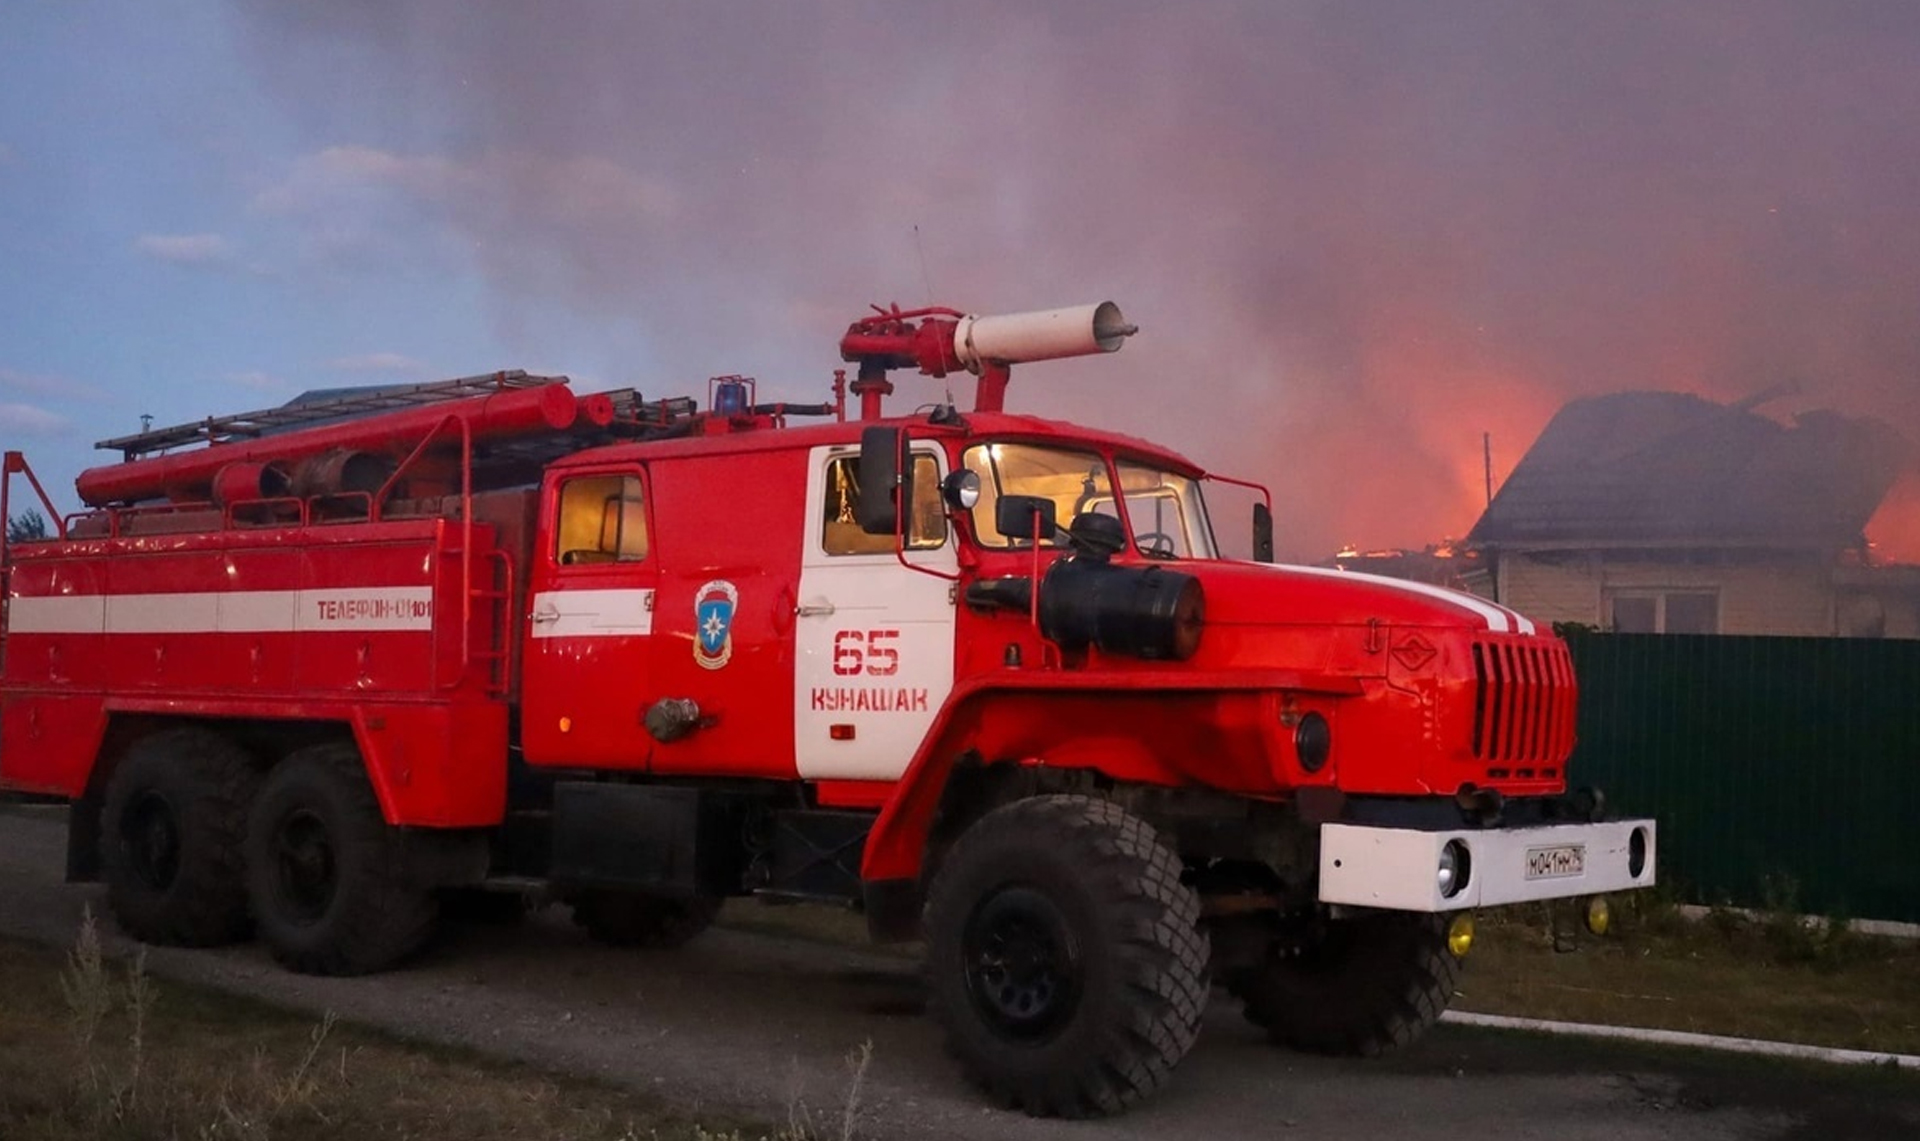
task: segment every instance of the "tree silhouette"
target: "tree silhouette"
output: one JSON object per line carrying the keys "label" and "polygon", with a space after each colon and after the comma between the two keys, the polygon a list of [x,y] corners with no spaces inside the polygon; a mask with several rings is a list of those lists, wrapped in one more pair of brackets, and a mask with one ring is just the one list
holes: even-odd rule
{"label": "tree silhouette", "polygon": [[14,543],[46,539],[47,535],[47,522],[38,510],[30,508],[20,513],[10,516],[7,521],[6,538],[8,543]]}

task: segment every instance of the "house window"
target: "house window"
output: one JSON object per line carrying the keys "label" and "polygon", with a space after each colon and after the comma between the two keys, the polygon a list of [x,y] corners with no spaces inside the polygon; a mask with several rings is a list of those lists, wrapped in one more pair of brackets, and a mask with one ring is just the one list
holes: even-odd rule
{"label": "house window", "polygon": [[1608,592],[1608,629],[1621,633],[1712,634],[1719,633],[1719,598],[1717,592],[1701,591],[1624,590]]}

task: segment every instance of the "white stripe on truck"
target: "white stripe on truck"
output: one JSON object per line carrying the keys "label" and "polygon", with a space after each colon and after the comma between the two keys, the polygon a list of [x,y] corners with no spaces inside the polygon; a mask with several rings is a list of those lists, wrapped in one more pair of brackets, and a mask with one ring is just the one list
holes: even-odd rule
{"label": "white stripe on truck", "polygon": [[364,586],[282,591],[181,592],[157,594],[72,595],[15,597],[9,600],[8,632],[18,634],[146,634],[430,631],[433,623],[433,589],[428,586]]}

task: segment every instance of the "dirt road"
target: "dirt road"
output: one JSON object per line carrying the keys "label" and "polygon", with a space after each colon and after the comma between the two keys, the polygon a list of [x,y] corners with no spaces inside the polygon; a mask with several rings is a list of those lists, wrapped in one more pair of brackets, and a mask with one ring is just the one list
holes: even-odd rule
{"label": "dirt road", "polygon": [[[783,1121],[796,1103],[831,1121],[845,1089],[847,1051],[872,1041],[860,1135],[865,1138],[1124,1139],[1181,1137],[1322,1139],[1355,1138],[1589,1141],[1748,1139],[1846,1141],[1920,1136],[1920,1084],[1908,1077],[1442,1027],[1417,1048],[1384,1064],[1304,1057],[1271,1048],[1222,1001],[1210,1012],[1203,1038],[1165,1094],[1123,1118],[1097,1123],[1042,1122],[984,1107],[942,1057],[935,1029],[923,1018],[913,964],[892,957],[734,930],[715,930],[682,952],[651,956],[596,947],[553,913],[517,928],[461,928],[409,969],[370,979],[334,980],[290,976],[252,945],[216,952],[155,949],[149,963],[158,973],[441,1041],[647,1088],[688,1106],[727,1106]],[[0,813],[0,933],[68,944],[86,903],[101,909],[98,888],[62,886],[63,824],[53,818],[12,809]]]}

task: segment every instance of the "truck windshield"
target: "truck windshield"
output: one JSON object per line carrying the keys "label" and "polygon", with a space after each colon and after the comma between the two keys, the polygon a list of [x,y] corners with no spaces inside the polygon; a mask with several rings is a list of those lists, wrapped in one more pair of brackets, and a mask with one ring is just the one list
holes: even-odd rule
{"label": "truck windshield", "polygon": [[[963,465],[980,476],[983,491],[971,514],[977,540],[985,546],[1005,548],[1020,541],[1000,534],[995,525],[995,510],[1001,495],[1033,495],[1053,501],[1062,528],[1083,511],[1118,516],[1124,512],[1139,552],[1151,558],[1214,558],[1216,553],[1200,487],[1192,478],[1133,460],[1120,460],[1116,465],[1120,486],[1117,497],[1107,460],[1095,452],[1013,443],[977,444],[964,452]],[[1063,534],[1042,541],[1046,545],[1065,543]]]}

